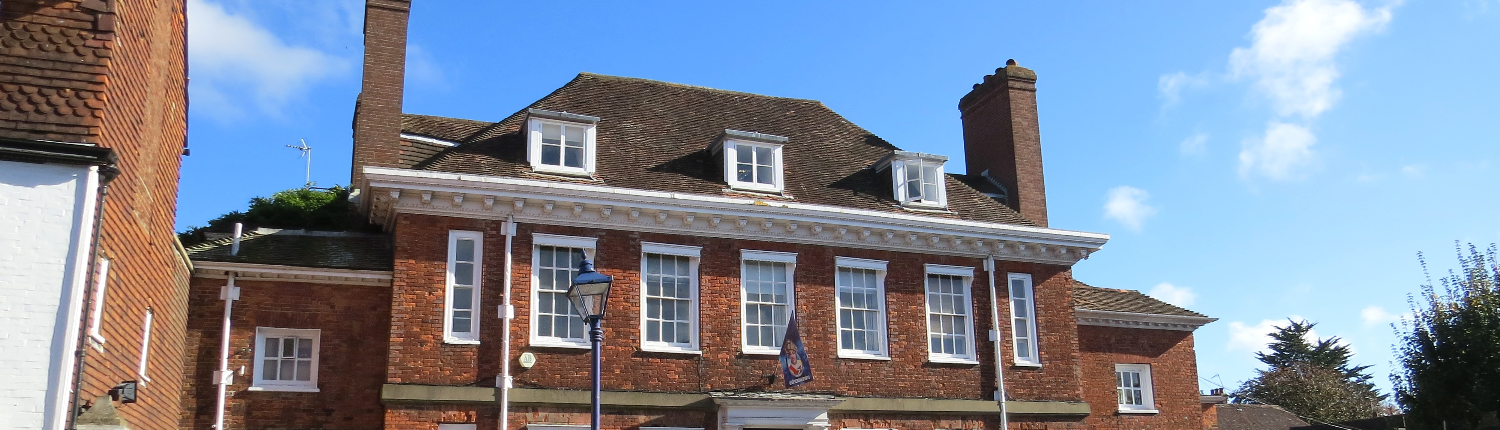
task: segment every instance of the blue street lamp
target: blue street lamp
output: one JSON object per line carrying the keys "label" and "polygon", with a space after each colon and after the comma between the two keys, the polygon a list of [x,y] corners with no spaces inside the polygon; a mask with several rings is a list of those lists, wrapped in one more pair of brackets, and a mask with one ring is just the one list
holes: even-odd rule
{"label": "blue street lamp", "polygon": [[579,265],[580,273],[574,280],[567,293],[569,299],[575,309],[589,325],[593,360],[591,372],[592,386],[592,413],[591,430],[599,430],[600,426],[601,346],[603,335],[601,325],[612,281],[612,277],[595,272],[592,263],[585,259]]}

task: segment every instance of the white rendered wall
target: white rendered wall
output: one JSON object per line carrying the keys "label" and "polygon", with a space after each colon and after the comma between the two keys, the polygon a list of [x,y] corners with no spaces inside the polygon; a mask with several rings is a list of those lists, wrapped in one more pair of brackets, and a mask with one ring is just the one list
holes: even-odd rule
{"label": "white rendered wall", "polygon": [[96,190],[94,168],[53,164],[37,164],[0,161],[0,418],[0,429],[27,429],[62,428],[71,388],[71,371],[81,309],[81,287],[85,281]]}

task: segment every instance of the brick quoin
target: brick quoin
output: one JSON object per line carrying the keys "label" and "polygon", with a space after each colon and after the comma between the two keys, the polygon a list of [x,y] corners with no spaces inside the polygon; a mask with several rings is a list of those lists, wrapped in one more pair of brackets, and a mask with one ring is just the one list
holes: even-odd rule
{"label": "brick quoin", "polygon": [[[384,408],[380,401],[380,389],[384,379],[390,299],[389,290],[384,286],[321,284],[237,280],[242,293],[232,312],[230,370],[245,369],[228,388],[225,426],[234,429],[283,428],[368,429],[382,427]],[[212,376],[218,365],[224,304],[218,297],[227,279],[193,277],[191,288],[191,311],[185,344],[189,352],[185,366],[180,429],[206,429],[213,425],[218,395]],[[257,327],[319,329],[318,392],[252,391]]]}
{"label": "brick quoin", "polygon": [[146,309],[154,311],[146,376],[151,380],[139,387],[137,404],[119,405],[117,413],[136,429],[161,429],[178,427],[188,277],[186,257],[179,252],[174,227],[180,162],[186,143],[186,19],[183,1],[8,1],[0,2],[0,46],[0,136],[91,143],[114,149],[121,173],[112,183],[102,207],[99,257],[111,258],[100,330],[107,342],[88,350],[80,388],[80,401],[87,405],[122,381],[142,379],[137,373]]}
{"label": "brick quoin", "polygon": [[[1084,325],[1078,327],[1080,341],[1083,346],[1082,359],[1083,385],[1086,399],[1093,411],[1085,421],[1091,429],[1179,429],[1200,428],[1203,420],[1197,381],[1197,370],[1192,331],[1140,329]],[[1150,364],[1157,414],[1119,414],[1114,364]]]}

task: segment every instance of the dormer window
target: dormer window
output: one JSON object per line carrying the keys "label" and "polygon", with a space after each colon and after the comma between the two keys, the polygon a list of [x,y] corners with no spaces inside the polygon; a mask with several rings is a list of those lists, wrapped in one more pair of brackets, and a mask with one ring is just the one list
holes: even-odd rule
{"label": "dormer window", "polygon": [[876,165],[877,170],[889,170],[892,174],[894,198],[904,206],[931,209],[941,209],[946,207],[946,190],[943,166],[947,160],[945,156],[905,151],[897,151]]}
{"label": "dormer window", "polygon": [[578,176],[591,176],[595,173],[596,137],[596,125],[600,118],[585,115],[528,108],[527,133],[528,161],[535,172]]}
{"label": "dormer window", "polygon": [[725,130],[723,136],[713,147],[714,152],[723,156],[722,161],[726,181],[731,189],[772,193],[781,193],[784,188],[783,159],[782,146],[788,141],[788,137],[736,130]]}

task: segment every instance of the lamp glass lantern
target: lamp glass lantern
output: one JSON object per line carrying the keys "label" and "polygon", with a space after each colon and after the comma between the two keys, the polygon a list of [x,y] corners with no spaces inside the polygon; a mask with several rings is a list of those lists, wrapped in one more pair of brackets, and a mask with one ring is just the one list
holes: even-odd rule
{"label": "lamp glass lantern", "polygon": [[580,263],[580,273],[574,280],[567,293],[568,298],[578,313],[586,320],[595,320],[602,319],[605,309],[612,282],[612,277],[595,272],[591,261],[585,260]]}

